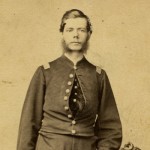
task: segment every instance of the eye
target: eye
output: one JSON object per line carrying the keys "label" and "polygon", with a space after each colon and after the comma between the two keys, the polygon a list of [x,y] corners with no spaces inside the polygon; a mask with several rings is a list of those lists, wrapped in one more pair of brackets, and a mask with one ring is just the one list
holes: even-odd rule
{"label": "eye", "polygon": [[74,30],[72,29],[66,29],[66,32],[72,32]]}
{"label": "eye", "polygon": [[85,29],[81,29],[78,31],[82,32],[86,32],[86,30]]}

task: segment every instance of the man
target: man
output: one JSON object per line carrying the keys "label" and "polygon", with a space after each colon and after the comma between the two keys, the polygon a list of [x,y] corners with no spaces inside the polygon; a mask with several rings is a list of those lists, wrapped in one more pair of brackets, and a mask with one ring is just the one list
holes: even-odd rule
{"label": "man", "polygon": [[76,9],[72,9],[64,14],[60,27],[60,31],[62,34],[62,43],[64,51],[63,55],[57,59],[47,64],[47,66],[40,66],[36,71],[31,81],[26,97],[22,113],[18,141],[17,150],[97,150],[118,150],[121,144],[122,136],[122,129],[120,120],[114,97],[112,91],[108,78],[104,70],[95,66],[86,60],[84,54],[88,47],[88,42],[92,33],[91,24],[88,17],[82,12]]}

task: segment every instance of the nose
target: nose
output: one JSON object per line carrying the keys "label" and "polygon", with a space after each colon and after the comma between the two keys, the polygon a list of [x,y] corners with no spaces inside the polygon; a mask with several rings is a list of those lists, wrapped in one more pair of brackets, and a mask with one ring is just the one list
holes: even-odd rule
{"label": "nose", "polygon": [[79,38],[79,34],[77,30],[74,30],[73,35],[74,38]]}

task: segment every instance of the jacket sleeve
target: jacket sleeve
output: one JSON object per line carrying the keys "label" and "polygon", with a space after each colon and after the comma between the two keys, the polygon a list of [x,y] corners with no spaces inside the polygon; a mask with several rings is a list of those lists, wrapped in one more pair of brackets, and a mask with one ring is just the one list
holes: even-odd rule
{"label": "jacket sleeve", "polygon": [[19,129],[18,139],[17,144],[17,150],[35,150],[36,140],[37,142],[38,132],[39,130],[41,125],[41,121],[43,116],[43,105],[44,101],[45,85],[45,81],[43,73],[43,67],[41,66],[39,67],[38,67],[30,83],[26,96],[22,111]]}
{"label": "jacket sleeve", "polygon": [[105,71],[103,69],[102,71],[99,78],[100,86],[100,103],[99,107],[98,116],[95,127],[95,133],[97,134],[98,138],[98,150],[119,150],[122,140],[122,127],[116,104],[114,97],[109,80],[107,75]]}

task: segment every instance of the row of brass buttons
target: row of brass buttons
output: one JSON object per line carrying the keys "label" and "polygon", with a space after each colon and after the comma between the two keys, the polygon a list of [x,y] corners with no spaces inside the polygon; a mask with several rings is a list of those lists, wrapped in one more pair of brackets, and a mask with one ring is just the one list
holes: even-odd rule
{"label": "row of brass buttons", "polygon": [[[71,119],[73,118],[72,114],[68,114],[68,118]],[[76,134],[76,130],[72,129],[71,132],[72,134]],[[66,89],[66,94],[69,94],[70,93],[70,89]],[[65,102],[66,101],[68,100],[68,96],[65,95],[64,98]],[[74,121],[73,119],[71,123],[73,124],[71,125],[73,125],[77,124],[76,123],[75,119]],[[71,86],[72,84],[72,82],[70,81],[68,81],[67,85]],[[70,107],[66,106],[63,108],[67,111],[70,109],[68,108]],[[73,74],[69,74],[69,77],[72,78],[75,76]],[[76,102],[78,100],[75,99],[72,101]],[[77,86],[74,87],[77,88]],[[76,92],[75,94],[77,94]]]}

